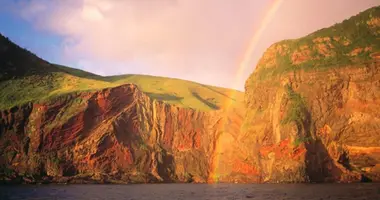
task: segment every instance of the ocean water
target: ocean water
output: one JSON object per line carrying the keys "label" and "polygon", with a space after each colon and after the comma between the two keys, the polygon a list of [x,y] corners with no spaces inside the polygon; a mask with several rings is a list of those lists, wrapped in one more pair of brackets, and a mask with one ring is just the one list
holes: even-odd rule
{"label": "ocean water", "polygon": [[120,185],[30,185],[8,186],[6,185],[0,186],[0,200],[6,200],[10,199],[15,200],[21,199],[40,200],[60,199],[79,200],[153,200],[187,200],[192,199],[203,200],[236,200],[241,199],[264,200],[274,199],[279,200],[329,200],[380,200],[380,184],[367,183],[369,184],[216,184],[212,185],[202,184],[154,184]]}

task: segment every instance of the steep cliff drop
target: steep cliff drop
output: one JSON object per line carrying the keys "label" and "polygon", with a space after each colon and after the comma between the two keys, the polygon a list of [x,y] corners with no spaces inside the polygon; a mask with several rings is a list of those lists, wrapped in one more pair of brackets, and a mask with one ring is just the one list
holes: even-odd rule
{"label": "steep cliff drop", "polygon": [[[102,77],[82,71],[55,65],[46,62],[0,37],[0,181],[19,183],[53,182],[74,183],[93,183],[207,182],[211,183],[220,182],[341,182],[380,181],[380,41],[380,7],[374,7],[332,27],[318,31],[303,38],[276,43],[266,51],[255,70],[246,82],[245,107],[241,106],[238,100],[225,95],[225,89],[165,78],[124,76],[118,77]],[[220,105],[220,101],[234,101],[231,107],[225,108]],[[170,81],[176,91],[164,88]],[[144,87],[147,82],[157,87]],[[187,85],[178,90],[178,85]]]}
{"label": "steep cliff drop", "polygon": [[[129,183],[164,182],[205,182],[209,180],[210,171],[219,173],[220,181],[230,181],[235,179],[249,181],[243,168],[236,165],[243,154],[234,149],[233,140],[237,138],[243,115],[236,109],[228,115],[223,111],[209,111],[203,112],[192,109],[182,108],[153,100],[139,90],[135,85],[128,84],[95,92],[83,92],[62,96],[49,102],[41,103],[30,103],[20,107],[14,107],[8,110],[1,111],[0,131],[2,139],[0,145],[2,152],[1,162],[5,180],[19,182],[116,182]],[[211,167],[217,153],[224,153],[215,151],[217,138],[221,134],[228,134],[228,146],[224,146],[223,150],[230,150],[216,164],[224,168],[216,171]]]}
{"label": "steep cliff drop", "polygon": [[[244,93],[224,88],[220,88],[177,79],[137,75],[128,75],[104,77],[83,71],[49,63],[26,51],[0,35],[0,182],[29,183],[43,182],[84,183],[91,182],[104,183],[195,182],[244,180],[248,181],[256,177],[245,175],[247,167],[243,164],[246,157],[240,152],[236,142],[243,116],[241,108]],[[230,111],[225,111],[222,104],[226,101],[233,101]],[[237,166],[235,160],[243,159]],[[229,93],[234,93],[234,98],[230,97]]]}
{"label": "steep cliff drop", "polygon": [[246,97],[247,114],[245,118],[241,134],[248,138],[249,144],[254,151],[254,162],[258,167],[264,182],[343,182],[380,181],[380,40],[380,7],[374,7],[332,27],[318,31],[300,39],[283,41],[273,45],[266,51],[255,70],[246,82]]}

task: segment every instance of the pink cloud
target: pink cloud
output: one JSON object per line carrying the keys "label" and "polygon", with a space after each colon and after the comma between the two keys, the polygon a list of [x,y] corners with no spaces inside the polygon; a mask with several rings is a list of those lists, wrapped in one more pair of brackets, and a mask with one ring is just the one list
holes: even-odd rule
{"label": "pink cloud", "polygon": [[[238,80],[239,85],[230,85],[234,81],[239,61],[251,36],[263,18],[268,7],[273,1],[263,1],[241,0],[237,1],[205,0],[70,0],[63,1],[52,0],[33,0],[16,5],[21,16],[28,20],[41,30],[53,32],[65,38],[64,51],[67,59],[75,60],[82,65],[87,64],[87,70],[100,71],[104,74],[121,73],[141,73],[189,79],[209,84],[242,89],[245,80]],[[338,0],[334,1],[326,0],[307,1],[303,0],[285,0],[282,5],[265,31],[252,56],[252,67],[246,70],[246,77],[252,72],[255,64],[266,48],[274,42],[284,39],[298,37],[323,27],[331,25],[372,6],[378,4],[378,0]]]}

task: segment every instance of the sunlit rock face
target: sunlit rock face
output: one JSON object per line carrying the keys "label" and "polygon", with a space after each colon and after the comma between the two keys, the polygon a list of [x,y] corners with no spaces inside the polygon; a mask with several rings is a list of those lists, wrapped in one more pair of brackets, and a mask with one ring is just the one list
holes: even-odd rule
{"label": "sunlit rock face", "polygon": [[[185,85],[178,85],[179,89],[171,91],[175,86],[170,78],[148,79],[137,81],[138,86],[131,84],[123,84],[134,82],[128,79],[119,82],[115,77],[103,77],[83,71],[50,64],[18,46],[0,34],[0,182],[33,183],[37,182],[102,183],[106,182],[121,183],[170,182],[249,182],[258,181],[259,177],[256,168],[250,160],[251,150],[240,145],[240,128],[245,113],[240,98],[241,92],[225,89],[220,90],[206,85],[182,81],[177,81]],[[159,95],[168,96],[166,92],[183,92],[174,103],[167,100],[167,104],[156,100],[166,100]],[[162,93],[151,93],[145,89],[158,83],[157,87],[149,88]],[[180,97],[191,93],[192,98]],[[164,87],[169,82],[168,88],[161,88],[160,84]]]}
{"label": "sunlit rock face", "polygon": [[[18,182],[121,183],[181,182],[213,183],[218,182],[276,182],[343,182],[380,181],[380,55],[379,30],[380,7],[375,7],[332,27],[320,30],[303,38],[279,42],[269,47],[246,82],[245,105],[233,104],[214,111],[204,111],[167,104],[152,99],[133,84],[128,84],[104,89],[67,93],[38,102],[28,103],[8,109],[0,110],[0,182]],[[20,73],[29,67],[24,61],[19,65],[25,68],[8,67],[10,72],[15,71]],[[23,53],[16,58],[27,58],[29,54]],[[5,78],[13,79],[8,70]],[[37,63],[35,67],[46,71]]]}
{"label": "sunlit rock face", "polygon": [[238,135],[243,115],[240,109],[232,107],[229,112],[221,110],[217,111],[201,112],[193,109],[181,108],[152,100],[133,85],[124,85],[119,87],[93,92],[82,92],[75,94],[65,95],[51,101],[39,104],[31,104],[2,111],[0,125],[1,140],[0,147],[2,151],[1,164],[7,180],[37,181],[41,180],[57,182],[123,182],[127,183],[140,182],[215,182],[232,181],[245,182],[257,179],[254,169],[244,160],[248,157],[242,153],[237,146]]}
{"label": "sunlit rock face", "polygon": [[298,40],[292,40],[282,41],[271,46],[264,54],[254,72],[246,82],[245,100],[247,112],[242,126],[241,137],[247,137],[247,144],[253,151],[254,162],[264,182],[333,182],[380,181],[380,61],[378,57],[380,47],[378,42],[379,34],[379,26],[373,25],[380,17],[380,7],[375,7],[332,27],[318,31]]}
{"label": "sunlit rock face", "polygon": [[265,180],[274,182],[321,181],[360,181],[364,176],[374,180],[379,180],[380,148],[380,68],[379,61],[352,67],[344,67],[337,70],[328,70],[321,72],[306,72],[302,71],[291,73],[265,81],[255,81],[254,77],[247,82],[246,95],[248,111],[243,125],[244,129],[242,134],[248,137],[256,156],[255,160]]}

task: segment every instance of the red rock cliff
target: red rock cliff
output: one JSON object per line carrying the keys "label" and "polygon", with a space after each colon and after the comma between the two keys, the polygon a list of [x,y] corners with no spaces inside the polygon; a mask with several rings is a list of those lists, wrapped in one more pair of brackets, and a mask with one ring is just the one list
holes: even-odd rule
{"label": "red rock cliff", "polygon": [[367,178],[378,181],[380,177],[380,111],[380,62],[375,62],[355,67],[345,67],[338,70],[329,70],[321,72],[311,72],[299,71],[295,73],[291,73],[265,81],[257,82],[250,79],[247,83],[247,91],[246,96],[248,109],[244,124],[244,130],[242,134],[249,138],[250,144],[255,153],[255,162],[259,169],[264,181],[277,182],[333,181],[338,182],[360,181]]}
{"label": "red rock cliff", "polygon": [[253,149],[252,158],[264,182],[329,182],[380,181],[380,62],[379,58],[380,46],[379,40],[380,26],[378,22],[380,18],[380,7],[374,7],[329,28],[323,29],[299,39],[283,41],[272,45],[264,54],[253,73],[246,82],[246,88],[245,97],[247,112],[242,128],[242,137],[247,137],[247,148]]}
{"label": "red rock cliff", "polygon": [[[8,179],[13,180],[23,179],[31,182],[43,179],[47,181],[58,181],[135,182],[185,182],[192,181],[196,182],[231,181],[249,181],[257,178],[252,171],[252,167],[244,161],[245,157],[239,150],[236,143],[243,114],[237,109],[231,109],[231,112],[218,111],[202,112],[191,109],[181,108],[152,100],[133,85],[124,85],[114,88],[106,89],[95,92],[84,92],[66,95],[52,100],[48,103],[32,104],[1,111],[0,132],[1,139],[0,148],[2,152],[1,164],[4,173]],[[224,155],[222,151],[228,151]],[[225,146],[218,149],[221,145]]]}

